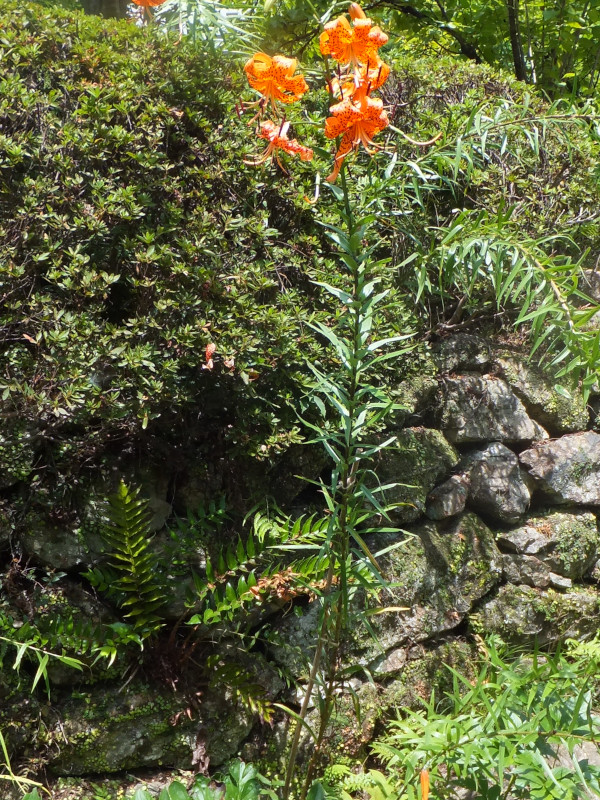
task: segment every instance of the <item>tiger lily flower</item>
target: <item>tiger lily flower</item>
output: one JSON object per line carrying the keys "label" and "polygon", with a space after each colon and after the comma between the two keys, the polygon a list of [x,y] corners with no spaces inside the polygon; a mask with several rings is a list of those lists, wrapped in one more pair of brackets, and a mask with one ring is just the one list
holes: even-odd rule
{"label": "tiger lily flower", "polygon": [[372,67],[369,63],[358,68],[353,75],[341,75],[333,79],[329,83],[329,89],[332,94],[342,100],[350,98],[358,91],[361,85],[369,85],[369,92],[376,91],[381,88],[388,78],[390,73],[390,67],[378,58]]}
{"label": "tiger lily flower", "polygon": [[369,87],[363,83],[353,96],[329,108],[332,117],[327,118],[325,125],[325,134],[327,138],[333,139],[342,135],[340,144],[335,156],[334,171],[325,179],[331,183],[335,182],[343,162],[350,151],[358,147],[362,143],[368,153],[372,154],[381,148],[371,140],[375,135],[389,125],[389,120],[387,114],[383,109],[383,100],[369,97]]}
{"label": "tiger lily flower", "polygon": [[153,15],[149,12],[149,8],[154,8],[159,6],[163,4],[167,0],[131,0],[134,4],[143,8],[143,17],[146,18],[147,17],[149,21]]}
{"label": "tiger lily flower", "polygon": [[257,90],[265,98],[258,103],[270,102],[275,114],[277,101],[288,104],[299,100],[308,89],[308,85],[302,75],[294,75],[297,65],[297,60],[280,55],[271,57],[261,52],[257,52],[249,59],[244,68],[246,74],[251,87]]}
{"label": "tiger lily flower", "polygon": [[378,59],[378,49],[387,43],[389,37],[377,26],[373,26],[371,21],[357,3],[351,3],[350,12],[353,22],[352,27],[346,17],[342,16],[326,24],[320,38],[320,45],[321,53],[326,56],[330,55],[341,64],[349,64],[358,67],[367,63],[375,63]]}
{"label": "tiger lily flower", "polygon": [[263,163],[270,157],[274,159],[283,171],[287,173],[280,159],[280,155],[279,151],[283,151],[293,155],[296,154],[300,156],[301,160],[308,161],[312,159],[313,155],[313,150],[302,145],[295,139],[288,139],[287,134],[290,123],[286,122],[278,124],[268,120],[261,123],[259,137],[268,140],[269,144],[262,154],[257,158],[253,160],[245,160],[244,163],[248,164],[257,165]]}

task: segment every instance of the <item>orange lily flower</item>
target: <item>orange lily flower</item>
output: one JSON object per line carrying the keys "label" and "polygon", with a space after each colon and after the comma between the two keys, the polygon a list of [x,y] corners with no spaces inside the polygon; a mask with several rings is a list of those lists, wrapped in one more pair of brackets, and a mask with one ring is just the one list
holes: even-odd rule
{"label": "orange lily flower", "polygon": [[372,154],[381,147],[372,141],[372,137],[389,125],[389,120],[387,114],[383,109],[383,103],[381,99],[374,99],[368,96],[368,87],[362,84],[353,97],[346,99],[330,108],[331,117],[327,118],[325,125],[325,134],[327,138],[333,139],[342,135],[340,144],[335,157],[334,170],[325,180],[332,183],[336,180],[343,162],[348,153],[362,143],[368,153]]}
{"label": "orange lily flower", "polygon": [[350,16],[353,20],[360,19],[365,19],[367,18],[365,13],[361,6],[357,2],[352,2],[349,7],[349,12]]}
{"label": "orange lily flower", "polygon": [[143,8],[143,18],[146,23],[152,20],[152,15],[148,8],[153,8],[161,5],[167,0],[133,0],[133,3]]}
{"label": "orange lily flower", "polygon": [[343,75],[331,80],[329,86],[330,90],[335,97],[339,97],[343,100],[351,97],[357,92],[361,85],[368,85],[369,92],[376,91],[386,82],[390,73],[390,67],[378,58],[374,66],[372,66],[368,63],[355,70],[354,75]]}
{"label": "orange lily flower", "polygon": [[297,66],[297,60],[280,55],[271,57],[261,52],[254,54],[244,67],[250,86],[260,92],[266,100],[271,102],[272,108],[276,110],[275,102],[292,103],[300,99],[303,94],[308,90],[308,85],[302,75],[293,76]]}
{"label": "orange lily flower", "polygon": [[312,159],[313,155],[312,149],[301,145],[296,139],[288,140],[287,133],[290,123],[286,122],[278,124],[268,120],[261,123],[259,135],[260,137],[269,141],[268,146],[258,158],[253,160],[245,160],[244,163],[248,164],[257,165],[262,163],[272,156],[283,171],[287,173],[279,157],[279,151],[283,151],[293,155],[296,154],[300,156],[301,160],[308,161]]}
{"label": "orange lily flower", "polygon": [[350,7],[350,14],[353,20],[352,27],[344,15],[326,24],[320,38],[320,48],[323,55],[329,55],[342,64],[351,64],[355,66],[369,62],[374,64],[378,59],[377,50],[388,42],[388,36],[377,26],[373,26],[371,21],[364,13],[358,4],[352,3]]}

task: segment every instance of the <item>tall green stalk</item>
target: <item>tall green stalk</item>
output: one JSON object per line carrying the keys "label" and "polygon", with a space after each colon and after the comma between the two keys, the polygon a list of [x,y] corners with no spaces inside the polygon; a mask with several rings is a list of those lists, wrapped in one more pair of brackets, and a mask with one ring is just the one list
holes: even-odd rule
{"label": "tall green stalk", "polygon": [[[381,390],[368,382],[368,373],[377,363],[400,353],[376,354],[383,347],[404,337],[396,337],[374,341],[371,336],[376,311],[387,295],[387,291],[374,292],[379,281],[375,274],[384,262],[372,261],[372,249],[364,246],[364,238],[372,218],[355,219],[344,168],[341,171],[341,215],[346,231],[339,227],[327,226],[329,236],[336,245],[347,276],[347,290],[316,282],[338,300],[341,306],[340,320],[336,331],[318,322],[312,327],[331,344],[341,364],[335,374],[326,374],[311,365],[315,378],[316,401],[325,419],[325,428],[308,423],[333,460],[331,483],[321,487],[327,505],[329,524],[324,550],[330,560],[322,596],[322,609],[316,646],[304,698],[292,739],[283,796],[285,800],[289,797],[302,733],[315,688],[319,683],[324,687],[320,702],[320,722],[299,799],[304,800],[309,792],[333,709],[335,690],[339,682],[340,649],[349,620],[349,600],[357,585],[382,588],[383,584],[376,562],[364,542],[363,534],[382,524],[382,518],[387,518],[385,504],[380,500],[381,488],[368,489],[366,478],[372,457],[393,441],[394,437],[383,442],[365,443],[365,437],[393,406]],[[333,413],[336,423],[329,421]],[[370,577],[365,581],[366,570]]]}

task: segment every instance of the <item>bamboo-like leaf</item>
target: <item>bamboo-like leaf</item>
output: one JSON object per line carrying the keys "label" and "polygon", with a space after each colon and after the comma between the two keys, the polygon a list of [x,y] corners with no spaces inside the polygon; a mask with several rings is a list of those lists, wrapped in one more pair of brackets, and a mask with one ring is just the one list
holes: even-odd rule
{"label": "bamboo-like leaf", "polygon": [[43,654],[38,653],[38,667],[33,679],[32,684],[32,692],[35,688],[42,677],[47,681],[47,666],[49,659],[49,654]]}
{"label": "bamboo-like leaf", "polygon": [[351,305],[353,301],[352,295],[339,288],[335,287],[328,283],[324,282],[316,281],[312,281],[313,284],[321,287],[326,289],[326,291],[338,299],[346,305]]}
{"label": "bamboo-like leaf", "polygon": [[13,666],[13,668],[17,671],[19,670],[22,659],[26,652],[31,648],[31,643],[24,643],[18,644],[17,648],[17,652]]}

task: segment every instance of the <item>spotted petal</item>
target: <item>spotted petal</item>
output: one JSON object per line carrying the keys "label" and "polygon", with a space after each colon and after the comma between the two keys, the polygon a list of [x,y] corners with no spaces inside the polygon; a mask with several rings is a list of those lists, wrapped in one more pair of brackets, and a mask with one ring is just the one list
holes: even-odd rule
{"label": "spotted petal", "polygon": [[244,68],[251,87],[260,92],[267,100],[288,103],[295,102],[307,91],[308,87],[303,76],[299,75],[293,76],[297,66],[297,60],[280,55],[272,57],[260,52],[255,54],[246,64]]}

